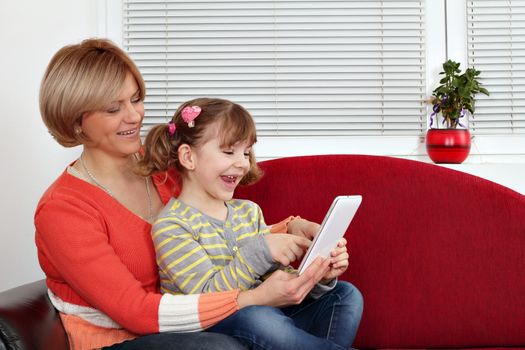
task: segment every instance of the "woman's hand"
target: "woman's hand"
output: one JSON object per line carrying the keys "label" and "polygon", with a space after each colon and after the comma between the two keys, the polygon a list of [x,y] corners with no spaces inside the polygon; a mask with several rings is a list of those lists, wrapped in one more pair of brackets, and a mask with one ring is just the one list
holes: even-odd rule
{"label": "woman's hand", "polygon": [[264,235],[271,254],[274,261],[279,263],[284,266],[288,266],[292,262],[300,258],[311,244],[310,240],[304,237],[285,234],[274,233],[276,234],[272,234]]}
{"label": "woman's hand", "polygon": [[309,238],[307,239],[312,240],[319,231],[320,227],[319,223],[312,222],[301,218],[297,218],[292,220],[288,223],[288,233],[296,236]]}
{"label": "woman's hand", "polygon": [[349,265],[349,256],[346,246],[347,242],[345,238],[341,238],[336,247],[330,254],[331,257],[328,259],[330,262],[330,268],[327,273],[323,277],[321,282],[326,283],[335,278],[339,276],[345,272]]}
{"label": "woman's hand", "polygon": [[262,305],[280,307],[291,305],[300,304],[308,294],[313,287],[328,273],[329,269],[330,259],[324,259],[319,257],[300,275],[292,274],[279,270],[277,270],[267,279],[260,285],[254,289],[241,292],[238,297],[237,301],[240,308],[251,305]]}

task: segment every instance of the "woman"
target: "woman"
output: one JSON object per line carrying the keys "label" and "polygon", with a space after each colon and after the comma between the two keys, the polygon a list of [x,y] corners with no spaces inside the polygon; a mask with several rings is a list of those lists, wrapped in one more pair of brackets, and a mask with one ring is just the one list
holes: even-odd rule
{"label": "woman", "polygon": [[[195,349],[206,348],[233,349],[241,347],[233,339],[214,333],[189,333],[208,328],[240,309],[252,305],[284,306],[300,303],[328,270],[328,260],[319,260],[300,277],[278,271],[258,287],[249,291],[234,291],[185,296],[161,295],[158,288],[159,280],[150,233],[152,220],[173,193],[175,181],[169,175],[143,179],[133,172],[141,146],[139,134],[144,114],[144,82],[136,66],[124,52],[109,41],[92,39],[76,45],[67,46],[58,51],[49,63],[41,85],[40,98],[41,115],[49,131],[60,144],[66,147],[82,145],[83,151],[79,159],[71,163],[43,195],[35,212],[36,241],[40,264],[46,276],[50,299],[59,311],[72,349],[86,349],[108,347],[114,349],[165,349],[176,348]],[[276,231],[286,227],[290,233],[311,238],[318,228],[317,224],[297,219],[275,225]]]}

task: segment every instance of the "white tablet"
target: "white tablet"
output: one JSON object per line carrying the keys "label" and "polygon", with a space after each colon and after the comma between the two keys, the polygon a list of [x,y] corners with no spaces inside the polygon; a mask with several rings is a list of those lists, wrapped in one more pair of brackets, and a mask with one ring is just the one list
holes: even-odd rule
{"label": "white tablet", "polygon": [[351,196],[339,196],[334,199],[322,223],[319,231],[305,255],[298,269],[300,275],[318,256],[329,257],[331,252],[336,246],[339,240],[343,237],[360,205],[363,197],[359,195],[353,195]]}

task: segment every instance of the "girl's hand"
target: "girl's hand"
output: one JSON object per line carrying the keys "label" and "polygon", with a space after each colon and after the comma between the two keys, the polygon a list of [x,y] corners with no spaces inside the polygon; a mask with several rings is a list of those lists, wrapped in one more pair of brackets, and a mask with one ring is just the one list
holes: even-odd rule
{"label": "girl's hand", "polygon": [[349,256],[346,246],[347,242],[345,238],[341,238],[336,247],[331,253],[331,257],[328,259],[330,262],[330,268],[328,272],[323,276],[322,283],[326,283],[335,278],[339,276],[345,272],[349,265]]}
{"label": "girl's hand", "polygon": [[298,218],[293,220],[288,223],[288,233],[298,236],[307,238],[311,241],[319,231],[320,227],[318,223],[313,222],[300,218]]}
{"label": "girl's hand", "polygon": [[292,235],[275,233],[275,234],[264,235],[271,254],[273,261],[278,262],[284,266],[288,266],[291,262],[295,261],[301,257],[312,242],[306,238]]}
{"label": "girl's hand", "polygon": [[267,279],[260,285],[254,289],[241,292],[238,297],[237,301],[240,308],[251,305],[262,305],[280,307],[291,305],[300,304],[308,294],[312,288],[316,285],[329,270],[330,259],[325,259],[318,257],[300,276],[279,270],[277,270]]}

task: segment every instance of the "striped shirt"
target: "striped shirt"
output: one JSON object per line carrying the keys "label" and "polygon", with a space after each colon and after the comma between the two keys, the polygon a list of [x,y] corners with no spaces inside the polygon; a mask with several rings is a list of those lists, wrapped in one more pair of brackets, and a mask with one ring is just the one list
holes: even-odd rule
{"label": "striped shirt", "polygon": [[161,282],[161,292],[173,294],[190,294],[239,289],[244,290],[250,289],[261,283],[260,277],[275,267],[264,236],[270,232],[264,221],[260,207],[252,201],[233,199],[225,203],[229,212],[225,221],[213,218],[173,197],[161,213],[153,227],[152,233]]}

